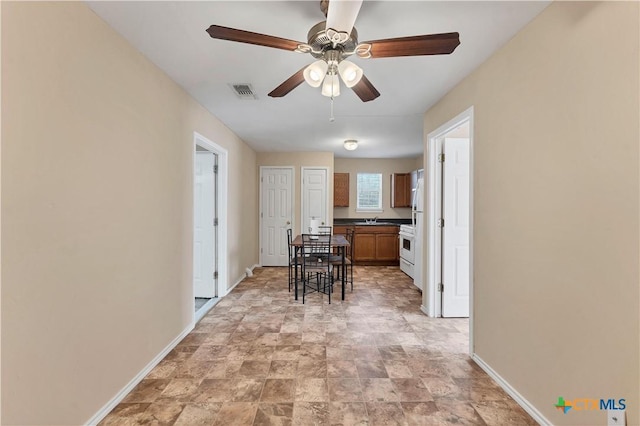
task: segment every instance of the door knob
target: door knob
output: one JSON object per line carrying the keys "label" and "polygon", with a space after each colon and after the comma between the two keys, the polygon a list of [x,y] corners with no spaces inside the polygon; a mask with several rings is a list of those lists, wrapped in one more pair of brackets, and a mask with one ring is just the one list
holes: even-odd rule
{"label": "door knob", "polygon": [[287,221],[286,224],[289,225],[292,223],[289,221]]}

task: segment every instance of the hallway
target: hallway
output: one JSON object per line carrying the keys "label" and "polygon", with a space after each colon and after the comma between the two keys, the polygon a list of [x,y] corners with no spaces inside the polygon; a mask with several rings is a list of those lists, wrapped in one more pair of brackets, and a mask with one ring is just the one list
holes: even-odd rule
{"label": "hallway", "polygon": [[100,424],[105,425],[140,424],[193,425],[334,425],[412,425],[487,424],[536,425],[535,421],[487,376],[468,356],[468,319],[429,319],[419,309],[421,297],[409,278],[395,267],[354,267],[354,292],[347,291],[346,301],[341,302],[337,290],[330,306],[320,294],[309,294],[304,305],[287,292],[287,268],[258,268],[212,309],[195,328]]}

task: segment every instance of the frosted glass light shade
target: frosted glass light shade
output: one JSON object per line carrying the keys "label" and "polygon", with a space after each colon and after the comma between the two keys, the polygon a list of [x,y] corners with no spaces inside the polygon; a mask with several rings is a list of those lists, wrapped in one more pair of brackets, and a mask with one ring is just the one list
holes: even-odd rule
{"label": "frosted glass light shade", "polygon": [[338,64],[338,71],[343,81],[348,88],[355,86],[362,78],[363,74],[363,70],[359,67],[353,63],[347,60],[344,60]]}
{"label": "frosted glass light shade", "polygon": [[347,150],[352,151],[356,149],[358,144],[357,140],[345,140],[344,143],[344,148]]}
{"label": "frosted glass light shade", "polygon": [[322,95],[329,97],[336,97],[340,95],[340,88],[339,79],[336,74],[330,74],[325,77],[324,82],[322,88]]}
{"label": "frosted glass light shade", "polygon": [[315,87],[319,87],[325,77],[328,68],[328,64],[322,60],[318,60],[310,65],[304,70],[303,75],[305,80],[310,86]]}

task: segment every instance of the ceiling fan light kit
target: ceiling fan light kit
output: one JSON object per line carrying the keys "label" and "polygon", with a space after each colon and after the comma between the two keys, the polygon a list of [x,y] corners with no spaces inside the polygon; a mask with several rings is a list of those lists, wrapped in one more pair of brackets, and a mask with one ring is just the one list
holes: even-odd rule
{"label": "ceiling fan light kit", "polygon": [[322,60],[318,60],[310,65],[305,69],[303,74],[305,80],[310,86],[314,87],[319,87],[322,83],[328,69],[328,63]]}
{"label": "ceiling fan light kit", "polygon": [[340,94],[340,78],[364,103],[375,99],[381,95],[364,74],[362,69],[345,58],[355,54],[362,59],[373,58],[451,54],[460,43],[458,32],[383,39],[358,43],[358,33],[354,25],[363,0],[320,0],[320,7],[327,19],[315,25],[309,30],[306,43],[263,34],[214,25],[210,26],[207,31],[212,38],[239,42],[309,54],[318,60],[294,74],[267,95],[271,97],[283,97],[305,81],[314,88],[322,86],[321,94],[334,98]]}
{"label": "ceiling fan light kit", "polygon": [[348,88],[350,88],[359,83],[363,76],[363,70],[355,64],[348,60],[344,60],[338,64],[338,71],[343,81]]}
{"label": "ceiling fan light kit", "polygon": [[356,149],[358,145],[358,144],[357,140],[352,140],[354,139],[350,140],[345,140],[344,143],[344,148],[349,151],[352,151]]}
{"label": "ceiling fan light kit", "polygon": [[332,98],[336,97],[340,95],[340,85],[338,77],[335,73],[325,76],[322,88],[322,95],[328,97]]}

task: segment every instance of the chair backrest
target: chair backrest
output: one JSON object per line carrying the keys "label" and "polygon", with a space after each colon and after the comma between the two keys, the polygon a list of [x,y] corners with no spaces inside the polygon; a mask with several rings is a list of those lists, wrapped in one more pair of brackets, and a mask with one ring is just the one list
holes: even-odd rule
{"label": "chair backrest", "polygon": [[349,227],[346,231],[346,234],[345,238],[349,244],[349,245],[350,246],[346,247],[346,251],[345,253],[348,258],[351,259],[354,244],[354,240],[355,234],[353,229]]}
{"label": "chair backrest", "polygon": [[324,225],[320,225],[322,226],[318,226],[318,234],[323,235],[332,235],[332,226]]}
{"label": "chair backrest", "polygon": [[331,264],[328,260],[331,253],[331,236],[326,234],[302,234],[302,244],[303,252],[305,255],[302,262],[303,272],[329,272],[331,268]]}
{"label": "chair backrest", "polygon": [[286,232],[287,232],[288,247],[288,251],[289,259],[293,258],[292,257],[292,230],[291,228],[287,228]]}

